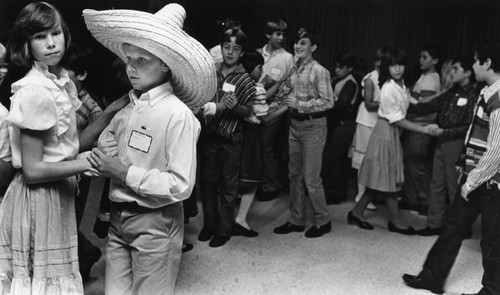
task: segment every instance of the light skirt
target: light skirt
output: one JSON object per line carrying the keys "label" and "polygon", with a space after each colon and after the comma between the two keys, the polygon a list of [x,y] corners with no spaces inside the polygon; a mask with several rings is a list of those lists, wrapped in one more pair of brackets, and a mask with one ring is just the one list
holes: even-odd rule
{"label": "light skirt", "polygon": [[74,201],[76,181],[74,177],[58,181],[40,184],[27,184],[22,173],[18,172],[11,183],[0,206],[0,294],[34,294],[39,295],[48,294],[52,295],[65,294],[83,294],[83,286],[78,266],[77,235]]}
{"label": "light skirt", "polygon": [[396,192],[401,190],[404,181],[403,164],[403,152],[400,137],[401,132],[399,127],[392,125],[385,119],[379,118],[369,139],[364,159],[362,161],[358,176],[358,182],[363,185],[372,189],[384,192]]}
{"label": "light skirt", "polygon": [[369,127],[358,123],[356,129],[351,149],[352,167],[355,169],[359,169],[364,158],[369,139],[372,133],[373,127]]}

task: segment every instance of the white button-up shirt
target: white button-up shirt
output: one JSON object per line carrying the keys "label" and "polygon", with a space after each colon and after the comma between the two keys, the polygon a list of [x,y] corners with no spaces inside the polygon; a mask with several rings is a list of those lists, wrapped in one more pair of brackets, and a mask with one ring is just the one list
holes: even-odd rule
{"label": "white button-up shirt", "polygon": [[130,91],[131,102],[119,112],[115,116],[99,138],[99,146],[107,139],[114,137],[118,144],[118,156],[123,163],[130,166],[124,183],[116,179],[111,180],[109,197],[112,202],[136,202],[141,206],[151,208],[157,208],[183,200],[189,197],[195,184],[196,170],[196,145],[201,127],[191,110],[174,95],[170,83],[165,83],[137,97],[134,91]]}

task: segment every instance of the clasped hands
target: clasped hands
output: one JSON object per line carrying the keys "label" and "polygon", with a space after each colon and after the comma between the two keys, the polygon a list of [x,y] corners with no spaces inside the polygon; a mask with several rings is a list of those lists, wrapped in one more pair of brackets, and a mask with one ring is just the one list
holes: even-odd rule
{"label": "clasped hands", "polygon": [[431,124],[424,126],[425,133],[435,137],[440,136],[443,134],[443,129],[439,128],[440,127],[436,124]]}
{"label": "clasped hands", "polygon": [[99,148],[94,148],[91,153],[88,154],[87,159],[92,166],[92,168],[96,170],[99,176],[119,179],[125,182],[126,175],[128,171],[128,167],[117,157],[118,153],[117,143],[114,138],[110,138],[99,143]]}

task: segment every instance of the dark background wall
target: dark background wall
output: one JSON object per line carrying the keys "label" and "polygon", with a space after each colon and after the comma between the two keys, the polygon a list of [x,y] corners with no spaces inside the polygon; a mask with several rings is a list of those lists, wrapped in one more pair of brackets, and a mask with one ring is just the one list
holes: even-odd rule
{"label": "dark background wall", "polygon": [[[231,0],[178,0],[187,10],[185,26],[189,33],[207,47],[217,44],[216,21],[230,17],[240,19],[250,40],[249,51],[261,46],[267,41],[263,32],[265,23],[268,19],[284,19],[289,25],[289,36],[286,48],[291,52],[293,33],[302,26],[311,27],[320,36],[321,42],[316,58],[332,72],[335,56],[342,51],[351,51],[357,56],[360,66],[366,69],[371,66],[376,49],[383,45],[397,46],[406,50],[412,64],[416,66],[418,62],[419,47],[428,42],[440,42],[449,57],[471,50],[477,43],[486,38],[500,38],[500,1],[492,0]],[[88,33],[81,17],[81,12],[83,8],[104,9],[134,9],[155,12],[166,4],[174,1],[158,0],[47,0],[61,10],[77,42],[99,47]],[[8,32],[20,9],[32,1],[20,0],[0,0],[0,42],[5,43],[8,37]],[[99,66],[104,67],[113,59],[102,49],[98,49],[101,54]],[[102,75],[106,75],[106,71],[98,71]]]}

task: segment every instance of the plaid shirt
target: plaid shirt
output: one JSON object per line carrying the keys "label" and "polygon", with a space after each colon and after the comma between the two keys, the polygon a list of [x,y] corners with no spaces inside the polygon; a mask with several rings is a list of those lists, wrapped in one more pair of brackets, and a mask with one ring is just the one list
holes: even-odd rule
{"label": "plaid shirt", "polygon": [[96,102],[86,90],[82,89],[79,93],[78,96],[82,103],[76,112],[77,127],[79,131],[83,130],[97,118],[102,112],[102,110]]}
{"label": "plaid shirt", "polygon": [[464,87],[456,85],[431,101],[427,103],[421,103],[414,105],[410,105],[408,112],[423,115],[438,112],[437,121],[436,122],[443,131],[443,137],[452,138],[456,138],[465,137],[470,124],[472,121],[474,107],[476,103],[478,95],[478,92],[475,86],[471,82]]}
{"label": "plaid shirt", "polygon": [[281,88],[280,91],[290,91],[288,95],[290,97],[295,97],[297,101],[297,113],[308,114],[322,112],[332,108],[334,104],[334,97],[331,82],[330,72],[316,61],[312,58],[301,63],[295,65],[295,71],[287,80]]}

